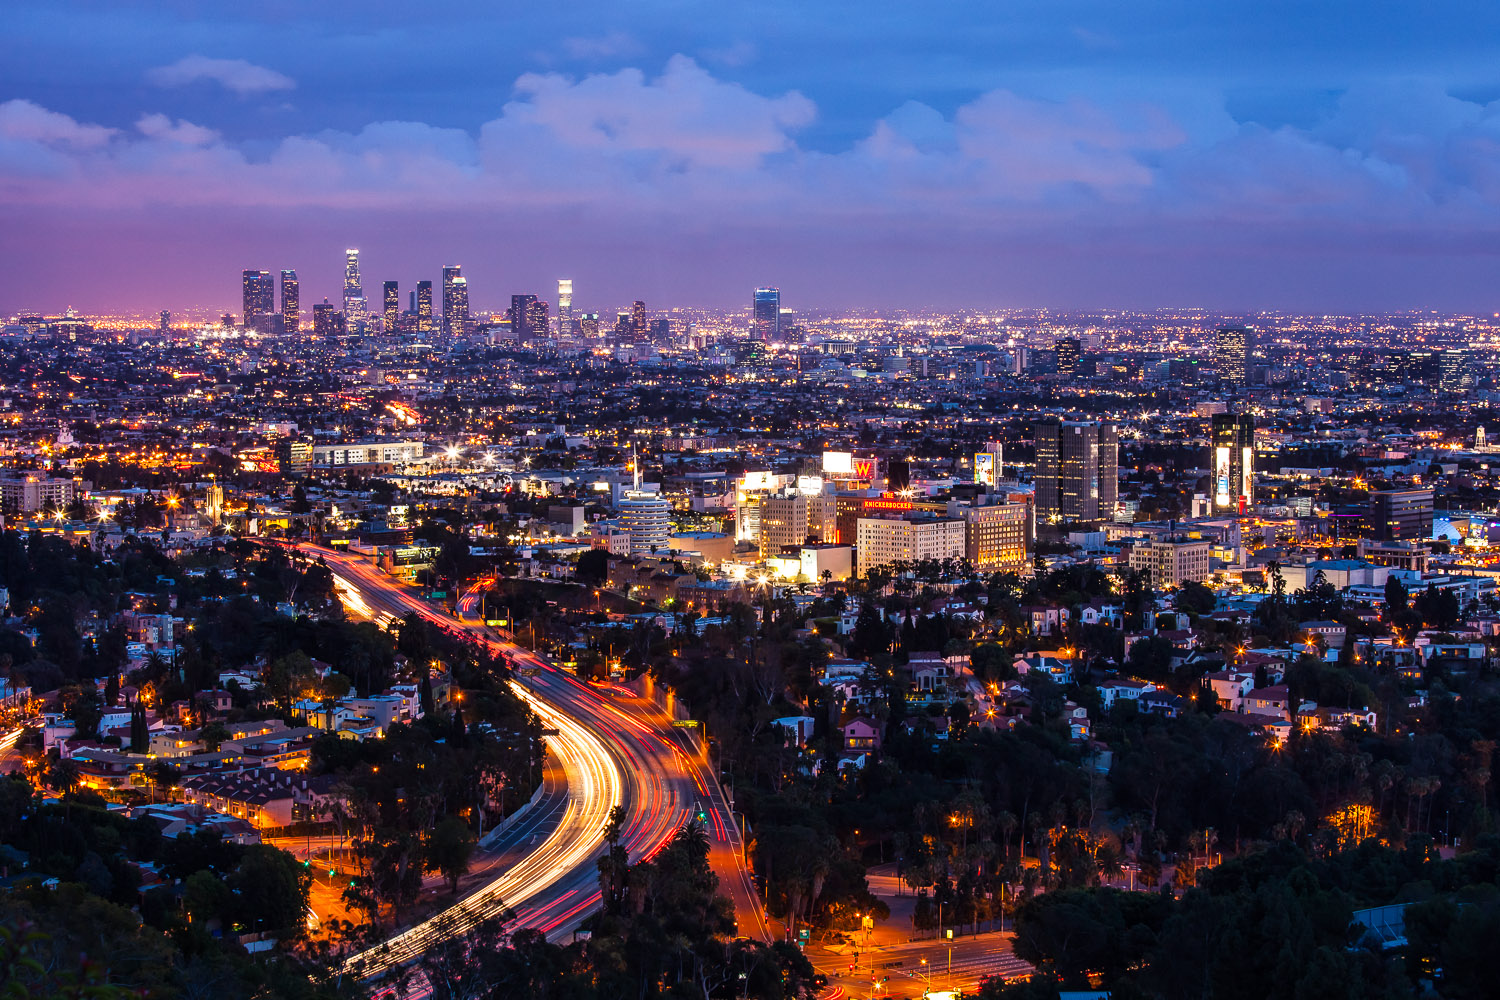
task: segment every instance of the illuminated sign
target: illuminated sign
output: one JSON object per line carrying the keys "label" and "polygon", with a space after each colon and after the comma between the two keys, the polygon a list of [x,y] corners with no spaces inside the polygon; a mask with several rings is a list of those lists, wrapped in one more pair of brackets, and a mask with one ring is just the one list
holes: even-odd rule
{"label": "illuminated sign", "polygon": [[854,477],[859,479],[874,480],[876,473],[876,458],[855,458],[852,467]]}
{"label": "illuminated sign", "polygon": [[825,451],[823,455],[823,473],[833,475],[851,475],[854,471],[854,461],[852,453]]}
{"label": "illuminated sign", "polygon": [[995,455],[989,452],[979,452],[974,455],[974,481],[979,484],[992,487],[995,485]]}
{"label": "illuminated sign", "polygon": [[879,510],[902,511],[909,511],[914,509],[914,503],[910,501],[888,500],[877,500],[871,499],[864,502],[865,511]]}

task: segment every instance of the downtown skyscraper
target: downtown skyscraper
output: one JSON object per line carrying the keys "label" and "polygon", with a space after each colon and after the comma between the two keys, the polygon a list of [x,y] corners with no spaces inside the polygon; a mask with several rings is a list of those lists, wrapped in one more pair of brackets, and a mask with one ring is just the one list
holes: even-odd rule
{"label": "downtown skyscraper", "polygon": [[778,288],[756,288],[753,294],[751,332],[751,339],[767,342],[779,339],[780,327],[780,294]]}
{"label": "downtown skyscraper", "polygon": [[558,333],[560,337],[565,337],[570,335],[572,331],[572,279],[558,279],[557,299],[558,307]]}
{"label": "downtown skyscraper", "polygon": [[284,269],[280,273],[280,302],[282,322],[282,331],[287,334],[296,334],[300,332],[300,285],[296,270]]}
{"label": "downtown skyscraper", "polygon": [[451,346],[452,339],[468,334],[469,302],[466,278],[461,275],[461,265],[444,265],[443,270],[443,326],[442,330],[445,346]]}
{"label": "downtown skyscraper", "polygon": [[343,306],[346,328],[355,329],[366,320],[367,306],[362,284],[358,249],[347,249],[343,297]]}
{"label": "downtown skyscraper", "polygon": [[245,270],[242,274],[242,293],[243,327],[265,333],[273,332],[270,328],[274,314],[274,281],[270,271],[260,270]]}
{"label": "downtown skyscraper", "polygon": [[429,279],[417,282],[415,297],[416,329],[417,334],[428,334],[432,332],[433,300],[433,284]]}
{"label": "downtown skyscraper", "polygon": [[395,333],[398,329],[400,324],[400,306],[399,283],[395,281],[384,281],[383,286],[383,312],[384,332],[388,335]]}

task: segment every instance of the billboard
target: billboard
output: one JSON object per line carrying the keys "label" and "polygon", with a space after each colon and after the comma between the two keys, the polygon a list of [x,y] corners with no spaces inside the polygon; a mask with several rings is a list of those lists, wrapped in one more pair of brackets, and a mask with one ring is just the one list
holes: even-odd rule
{"label": "billboard", "polygon": [[854,461],[852,453],[844,452],[825,451],[823,454],[822,467],[824,473],[830,475],[851,475],[854,471]]}
{"label": "billboard", "polygon": [[853,477],[858,479],[871,480],[876,478],[877,459],[871,458],[855,458],[852,462],[852,469]]}
{"label": "billboard", "polygon": [[993,488],[996,481],[995,456],[990,452],[979,452],[974,455],[974,482]]}

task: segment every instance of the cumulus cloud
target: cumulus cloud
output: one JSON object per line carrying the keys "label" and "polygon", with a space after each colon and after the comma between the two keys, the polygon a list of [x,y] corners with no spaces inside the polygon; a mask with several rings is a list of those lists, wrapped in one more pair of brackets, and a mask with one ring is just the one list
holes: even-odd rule
{"label": "cumulus cloud", "polygon": [[294,89],[295,81],[280,72],[239,59],[223,59],[194,54],[185,57],[172,64],[151,69],[145,74],[148,81],[162,87],[182,86],[202,80],[214,81],[239,95]]}
{"label": "cumulus cloud", "polygon": [[778,97],[765,97],[739,85],[716,79],[688,56],[672,56],[662,74],[653,80],[634,67],[612,74],[595,74],[576,81],[558,74],[526,74],[516,82],[517,99],[505,105],[502,117],[484,127],[488,138],[503,145],[509,133],[542,131],[567,147],[584,154],[657,154],[679,167],[747,167],[769,155],[794,148],[792,132],[811,123],[817,114],[813,103],[795,90]]}
{"label": "cumulus cloud", "polygon": [[0,105],[0,138],[37,143],[44,145],[59,145],[80,149],[88,149],[105,145],[117,130],[98,125],[81,123],[67,115],[46,109],[28,100],[14,99]]}
{"label": "cumulus cloud", "polygon": [[207,146],[220,139],[217,131],[180,119],[175,122],[168,116],[160,113],[152,113],[144,116],[136,122],[136,128],[142,134],[148,137],[189,146]]}

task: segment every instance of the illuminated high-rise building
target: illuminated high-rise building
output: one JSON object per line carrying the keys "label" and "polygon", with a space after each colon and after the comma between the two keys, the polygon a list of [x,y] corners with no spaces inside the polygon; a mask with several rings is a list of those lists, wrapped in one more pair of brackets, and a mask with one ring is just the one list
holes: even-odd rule
{"label": "illuminated high-rise building", "polygon": [[245,270],[242,274],[242,303],[245,328],[267,332],[274,313],[274,283],[271,272],[262,270]]}
{"label": "illuminated high-rise building", "polygon": [[397,281],[384,281],[383,286],[383,310],[384,328],[387,335],[395,333],[399,329],[400,307],[399,286]]}
{"label": "illuminated high-rise building", "polygon": [[1035,424],[1035,445],[1036,459],[1034,473],[1036,513],[1038,520],[1050,522],[1107,520],[1113,517],[1118,497],[1118,439],[1116,426],[1112,423],[1066,421],[1047,419]]}
{"label": "illuminated high-rise building", "polygon": [[433,284],[429,279],[417,283],[415,294],[416,329],[418,333],[424,334],[431,333],[433,328],[433,301],[432,296]]}
{"label": "illuminated high-rise building", "polygon": [[445,341],[451,343],[453,338],[467,334],[468,310],[468,297],[466,281],[461,274],[461,265],[444,265],[442,273],[442,331]]}
{"label": "illuminated high-rise building", "polygon": [[1079,361],[1081,356],[1081,340],[1077,338],[1065,338],[1058,340],[1056,347],[1056,370],[1059,375],[1073,376],[1077,374]]}
{"label": "illuminated high-rise building", "polygon": [[644,302],[640,300],[635,300],[632,305],[630,313],[630,324],[632,338],[638,343],[647,341],[649,333],[646,308]]}
{"label": "illuminated high-rise building", "polygon": [[507,314],[514,335],[518,345],[524,345],[530,340],[544,335],[545,331],[538,332],[532,329],[533,307],[537,300],[535,296],[530,294],[512,294],[511,304]]}
{"label": "illuminated high-rise building", "polygon": [[558,279],[557,299],[558,307],[558,328],[559,336],[565,337],[572,334],[572,279]]}
{"label": "illuminated high-rise building", "polygon": [[344,313],[346,327],[357,328],[367,317],[367,307],[362,285],[358,249],[347,249],[343,297]]}
{"label": "illuminated high-rise building", "polygon": [[300,332],[300,284],[295,270],[283,269],[280,273],[280,299],[283,333],[294,334]]}
{"label": "illuminated high-rise building", "polygon": [[[170,325],[170,313],[167,309],[160,312],[159,332],[164,333],[168,332]],[[1481,427],[1480,436],[1482,437],[1483,433]]]}
{"label": "illuminated high-rise building", "polygon": [[314,335],[319,338],[328,339],[337,336],[341,331],[342,324],[340,321],[342,317],[337,312],[334,306],[325,299],[323,303],[318,303],[313,306]]}
{"label": "illuminated high-rise building", "polygon": [[533,299],[529,306],[527,324],[533,338],[539,340],[546,340],[549,335],[549,303],[544,300]]}
{"label": "illuminated high-rise building", "polygon": [[1468,363],[1468,354],[1464,349],[1444,349],[1438,357],[1439,377],[1439,387],[1441,391],[1449,393],[1463,392],[1472,387]]}
{"label": "illuminated high-rise building", "polygon": [[1216,336],[1215,366],[1220,382],[1233,386],[1246,386],[1250,351],[1250,335],[1248,330],[1241,326],[1218,328]]}
{"label": "illuminated high-rise building", "polygon": [[580,333],[584,338],[597,339],[600,335],[600,326],[599,313],[583,313],[580,319]]}
{"label": "illuminated high-rise building", "polygon": [[752,320],[751,329],[752,339],[767,342],[779,339],[780,327],[780,294],[778,288],[756,288],[753,294]]}
{"label": "illuminated high-rise building", "polygon": [[1247,414],[1225,414],[1213,414],[1211,425],[1211,467],[1213,471],[1213,509],[1215,513],[1239,512],[1253,503],[1254,445],[1255,418]]}

